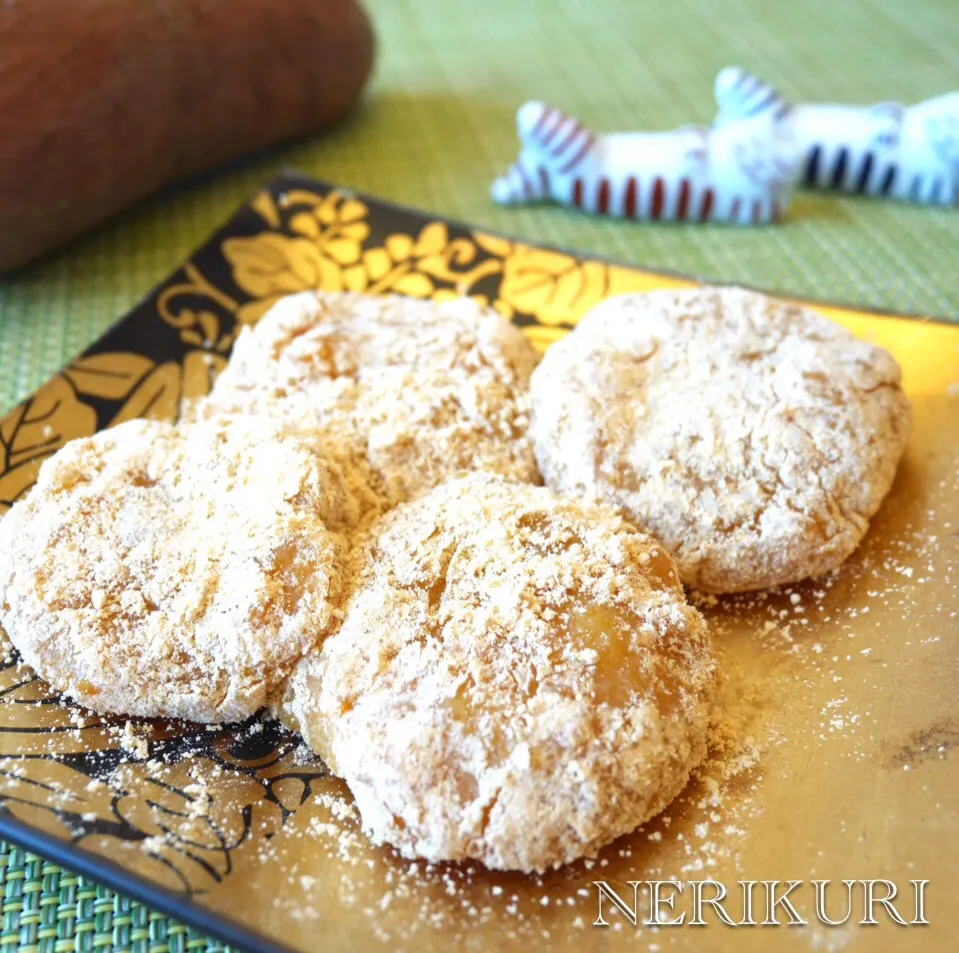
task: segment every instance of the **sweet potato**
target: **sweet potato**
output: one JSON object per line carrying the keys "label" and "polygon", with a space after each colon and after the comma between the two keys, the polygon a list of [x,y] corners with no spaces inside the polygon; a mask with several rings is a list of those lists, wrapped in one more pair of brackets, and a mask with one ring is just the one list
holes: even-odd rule
{"label": "sweet potato", "polygon": [[19,0],[0,4],[0,272],[16,267],[70,238],[168,182],[217,165],[231,157],[316,129],[340,117],[357,99],[372,67],[373,39],[370,25],[357,0]]}

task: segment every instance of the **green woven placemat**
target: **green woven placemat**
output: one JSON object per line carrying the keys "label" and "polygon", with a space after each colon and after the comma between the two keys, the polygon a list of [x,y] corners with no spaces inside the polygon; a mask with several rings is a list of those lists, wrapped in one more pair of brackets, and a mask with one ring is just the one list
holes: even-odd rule
{"label": "green woven placemat", "polygon": [[85,953],[98,950],[127,951],[134,953],[222,953],[229,948],[117,894],[28,852],[0,843],[0,880],[3,894],[0,898],[0,951],[7,953]]}
{"label": "green woven placemat", "polygon": [[[662,3],[607,0],[488,0],[480,4],[433,0],[368,0],[381,39],[379,68],[368,99],[351,119],[325,135],[240,163],[156,198],[0,286],[0,412],[34,389],[151,288],[280,167],[290,165],[333,182],[509,233],[658,268],[801,295],[959,319],[959,212],[811,195],[800,195],[784,225],[760,230],[616,224],[550,208],[501,210],[487,200],[490,179],[513,159],[516,149],[513,115],[525,98],[548,99],[599,128],[666,128],[712,118],[711,79],[728,62],[754,69],[796,99],[872,102],[887,99],[911,101],[958,87],[959,22],[954,0],[769,2],[765,0],[672,0]],[[112,947],[156,951],[201,947],[206,943],[175,923],[17,850],[0,847],[0,881],[4,894],[2,945],[62,951]]]}

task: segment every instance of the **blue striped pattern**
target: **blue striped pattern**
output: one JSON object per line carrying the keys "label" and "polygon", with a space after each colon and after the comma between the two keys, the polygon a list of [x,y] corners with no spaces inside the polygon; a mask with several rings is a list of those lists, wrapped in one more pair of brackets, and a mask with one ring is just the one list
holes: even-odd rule
{"label": "blue striped pattern", "polygon": [[[882,197],[888,197],[894,188],[899,174],[898,162],[892,161],[881,167],[873,150],[868,150],[857,160],[852,158],[849,148],[841,145],[828,152],[826,144],[816,143],[809,148],[805,161],[801,180],[804,187],[850,192],[854,194]],[[910,198],[919,201],[923,176],[915,176],[910,192]]]}
{"label": "blue striped pattern", "polygon": [[809,149],[804,163],[801,180],[804,187],[847,192],[881,198],[897,197],[912,202],[942,205],[959,203],[959,187],[944,175],[903,172],[900,162],[878,160],[874,151],[868,149],[857,162],[850,159],[850,150],[844,146],[836,147],[830,155],[822,143],[817,143]]}

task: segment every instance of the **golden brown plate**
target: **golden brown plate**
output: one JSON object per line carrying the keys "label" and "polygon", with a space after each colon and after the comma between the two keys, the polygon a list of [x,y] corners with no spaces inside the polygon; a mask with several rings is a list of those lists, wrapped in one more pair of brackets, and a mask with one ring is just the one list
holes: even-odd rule
{"label": "golden brown plate", "polygon": [[[369,846],[357,831],[345,790],[287,734],[266,721],[211,728],[99,718],[65,703],[9,659],[0,673],[0,835],[115,887],[233,944],[250,949],[530,949],[767,950],[772,949],[953,950],[959,865],[959,652],[959,328],[931,320],[870,313],[829,305],[819,309],[898,356],[915,410],[914,431],[898,479],[863,546],[835,578],[763,597],[725,598],[703,608],[713,624],[726,673],[724,722],[708,778],[694,782],[666,814],[587,861],[541,877],[495,874],[470,866],[425,867]],[[689,281],[514,241],[385,204],[288,174],[265,188],[179,270],[101,339],[0,423],[0,513],[30,488],[41,462],[69,440],[138,416],[173,419],[181,397],[202,395],[226,360],[238,326],[253,323],[279,296],[314,287],[439,298],[464,293],[480,297],[520,324],[539,349],[559,337],[591,306],[611,293],[690,285]],[[724,926],[708,907],[705,926],[644,927],[644,890],[637,927],[612,903],[603,908],[608,927],[595,926],[600,881],[631,902],[629,881],[711,879],[728,886],[732,919],[742,919],[742,881],[802,880],[791,896],[808,927]],[[925,925],[898,926],[880,906],[877,925],[862,925],[862,886],[856,884],[854,916],[842,927],[815,923],[812,880],[831,880],[829,916],[841,914],[845,878],[896,882],[898,911],[914,920],[914,880],[925,880]],[[756,883],[756,920],[763,919],[763,883]],[[691,920],[687,886],[675,906]]]}

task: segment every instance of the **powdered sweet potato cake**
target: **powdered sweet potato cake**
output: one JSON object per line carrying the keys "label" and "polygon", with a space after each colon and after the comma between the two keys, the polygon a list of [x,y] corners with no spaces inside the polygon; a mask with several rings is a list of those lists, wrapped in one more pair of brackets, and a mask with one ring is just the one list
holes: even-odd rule
{"label": "powdered sweet potato cake", "polygon": [[587,855],[660,811],[681,790],[704,753],[714,671],[709,639],[702,617],[687,604],[674,562],[659,545],[607,508],[560,498],[547,489],[511,483],[492,475],[478,474],[445,483],[417,501],[397,507],[372,527],[354,562],[359,579],[339,631],[301,662],[291,680],[285,704],[306,740],[349,785],[368,833],[408,855],[435,860],[476,859],[495,869],[541,870]]}
{"label": "powdered sweet potato cake", "polygon": [[35,488],[0,521],[0,622],[25,661],[56,688],[94,710],[150,717],[168,716],[201,721],[240,721],[261,708],[303,653],[313,647],[332,627],[344,583],[345,533],[355,525],[359,511],[337,467],[326,460],[315,438],[292,435],[264,418],[234,417],[180,427],[141,419],[70,443],[43,465]]}
{"label": "powdered sweet potato cake", "polygon": [[790,583],[835,569],[855,550],[892,483],[909,431],[910,407],[901,389],[901,370],[889,352],[865,342],[815,312],[739,288],[703,288],[616,297],[596,306],[569,335],[551,347],[533,376],[533,438],[538,462],[547,483],[557,491],[609,502],[659,540],[677,560],[684,583],[711,593],[739,592]]}

